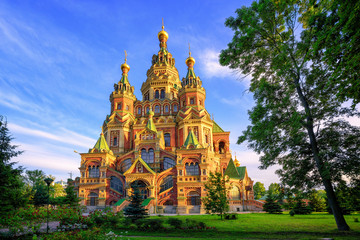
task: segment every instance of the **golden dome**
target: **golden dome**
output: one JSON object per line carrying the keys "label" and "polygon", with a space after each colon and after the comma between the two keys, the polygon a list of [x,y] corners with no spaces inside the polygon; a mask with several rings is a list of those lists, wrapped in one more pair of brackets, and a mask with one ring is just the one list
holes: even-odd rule
{"label": "golden dome", "polygon": [[165,39],[166,42],[169,36],[167,32],[165,31],[164,30],[164,26],[162,26],[162,30],[158,33],[158,38],[161,42],[162,39]]}
{"label": "golden dome", "polygon": [[193,66],[195,63],[195,59],[193,57],[189,56],[186,60],[186,62],[185,60],[186,65],[190,65],[188,64],[192,62]]}
{"label": "golden dome", "polygon": [[123,70],[123,68],[126,68],[128,72],[130,69],[130,67],[126,62],[121,65],[121,69]]}

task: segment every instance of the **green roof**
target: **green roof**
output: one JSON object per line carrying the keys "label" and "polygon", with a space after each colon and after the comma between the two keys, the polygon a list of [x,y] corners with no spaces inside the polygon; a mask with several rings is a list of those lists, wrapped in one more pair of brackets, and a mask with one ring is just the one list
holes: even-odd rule
{"label": "green roof", "polygon": [[146,206],[149,204],[152,199],[153,198],[148,198],[144,200],[141,205],[145,207]]}
{"label": "green roof", "polygon": [[224,132],[224,131],[213,119],[213,133],[217,133]]}
{"label": "green roof", "polygon": [[199,144],[197,137],[195,135],[191,129],[185,141],[184,146],[184,147],[188,147],[189,145],[193,145],[196,149]]}
{"label": "green roof", "polygon": [[189,79],[191,77],[196,78],[196,76],[194,72],[193,68],[189,68],[186,76],[186,79]]}
{"label": "green roof", "polygon": [[240,167],[242,166],[238,167],[236,167],[239,174],[240,179],[244,179],[246,171],[246,167],[244,166]]}
{"label": "green roof", "polygon": [[123,84],[129,84],[128,78],[127,74],[126,74],[122,75],[122,76],[119,82]]}
{"label": "green roof", "polygon": [[228,175],[230,179],[231,178],[236,179],[241,179],[238,171],[232,159],[233,158],[231,158],[225,171],[224,175]]}
{"label": "green roof", "polygon": [[119,206],[127,199],[121,199],[117,201],[114,205],[115,206]]}
{"label": "green roof", "polygon": [[101,133],[99,138],[95,145],[94,145],[93,149],[95,149],[99,151],[100,153],[101,151],[102,150],[106,150],[108,153],[110,150],[110,149],[107,143],[103,134],[104,133]]}
{"label": "green roof", "polygon": [[155,114],[151,111],[149,111],[149,119],[146,125],[146,128],[152,131],[157,132],[157,130],[152,118],[152,116]]}

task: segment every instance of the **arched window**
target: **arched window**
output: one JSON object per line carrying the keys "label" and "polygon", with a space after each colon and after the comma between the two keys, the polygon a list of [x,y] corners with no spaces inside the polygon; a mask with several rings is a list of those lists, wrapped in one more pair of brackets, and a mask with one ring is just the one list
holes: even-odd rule
{"label": "arched window", "polygon": [[118,141],[117,137],[114,137],[113,142],[113,146],[117,146],[118,144],[117,139]]}
{"label": "arched window", "polygon": [[232,200],[239,200],[240,198],[240,191],[238,187],[237,186],[233,186],[233,187],[230,191],[230,196]]}
{"label": "arched window", "polygon": [[185,105],[185,101],[183,101],[183,106],[182,104],[183,108]]}
{"label": "arched window", "polygon": [[160,113],[160,106],[158,105],[155,106],[155,111],[154,112],[156,113]]}
{"label": "arched window", "polygon": [[169,106],[167,104],[164,108],[164,112],[168,113],[169,111]]}
{"label": "arched window", "polygon": [[179,106],[175,105],[173,107],[173,112],[177,112],[178,111],[178,107]]}
{"label": "arched window", "polygon": [[199,167],[198,163],[186,163],[185,167],[186,169],[186,175],[193,176],[199,175]]}
{"label": "arched window", "polygon": [[118,192],[122,194],[123,192],[123,185],[121,181],[121,180],[114,176],[112,176],[110,180],[110,187]]}
{"label": "arched window", "polygon": [[128,112],[129,109],[129,105],[126,105],[126,109]]}
{"label": "arched window", "polygon": [[163,166],[164,170],[166,170],[175,166],[175,161],[173,159],[166,157],[164,157]]}
{"label": "arched window", "polygon": [[148,115],[149,111],[149,107],[146,107],[146,112]]}
{"label": "arched window", "polygon": [[100,175],[99,166],[96,166],[92,165],[94,166],[89,166],[89,176],[90,178],[99,177]]}
{"label": "arched window", "polygon": [[194,98],[190,98],[190,104],[192,104],[193,106],[194,102]]}
{"label": "arched window", "polygon": [[125,172],[131,167],[132,163],[130,158],[123,160],[120,166],[120,170],[123,174]]}
{"label": "arched window", "polygon": [[173,187],[173,176],[169,175],[170,176],[165,177],[161,185],[160,186],[160,192],[162,192]]}
{"label": "arched window", "polygon": [[220,143],[219,141],[219,153],[225,153],[225,142],[221,141]]}
{"label": "arched window", "polygon": [[141,114],[141,107],[138,107],[137,110],[137,114]]}
{"label": "arched window", "polygon": [[165,90],[161,90],[161,94],[160,98],[163,99],[165,98]]}
{"label": "arched window", "polygon": [[197,192],[193,191],[191,192],[189,192],[187,196],[187,205],[201,205],[200,195]]}
{"label": "arched window", "polygon": [[144,149],[141,149],[141,157],[146,163],[148,160],[148,154],[146,150],[147,149],[142,148]]}
{"label": "arched window", "polygon": [[166,133],[164,134],[165,146],[168,147],[171,145],[171,138],[170,133]]}
{"label": "arched window", "polygon": [[121,110],[122,106],[122,103],[120,101],[117,105],[117,109],[120,110]]}
{"label": "arched window", "polygon": [[154,151],[151,147],[148,152],[148,161],[145,163],[154,163]]}
{"label": "arched window", "polygon": [[155,99],[159,99],[159,91],[157,89],[155,92]]}

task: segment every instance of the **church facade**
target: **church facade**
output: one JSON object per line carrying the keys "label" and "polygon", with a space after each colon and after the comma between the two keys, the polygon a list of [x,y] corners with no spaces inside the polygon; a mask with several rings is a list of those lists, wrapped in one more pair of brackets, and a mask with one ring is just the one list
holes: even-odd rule
{"label": "church facade", "polygon": [[143,205],[151,212],[180,213],[181,214],[202,212],[202,198],[206,196],[204,185],[208,178],[210,172],[220,171],[230,178],[231,186],[229,193],[230,210],[235,211],[241,211],[250,207],[253,202],[253,182],[247,173],[246,167],[241,166],[237,160],[233,161],[229,147],[229,132],[223,130],[210,116],[205,107],[206,93],[201,80],[195,73],[194,68],[195,60],[189,51],[189,57],[184,61],[188,67],[186,75],[180,80],[178,71],[175,66],[175,60],[167,47],[168,34],[163,28],[157,35],[160,42],[160,50],[152,58],[152,64],[147,73],[147,80],[141,85],[142,99],[138,100],[134,94],[134,88],[131,84],[130,66],[126,62],[121,65],[122,75],[120,81],[114,85],[114,90],[110,95],[111,111],[103,123],[100,137],[92,149],[87,153],[81,153],[80,177],[77,181],[78,187],[78,193],[83,205],[92,206],[118,206],[118,210],[128,205],[127,197],[131,194],[131,184],[137,184],[144,199]]}

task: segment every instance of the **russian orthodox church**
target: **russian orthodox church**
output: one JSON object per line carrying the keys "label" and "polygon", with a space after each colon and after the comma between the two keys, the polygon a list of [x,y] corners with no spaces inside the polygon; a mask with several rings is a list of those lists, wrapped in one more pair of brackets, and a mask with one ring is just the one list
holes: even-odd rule
{"label": "russian orthodox church", "polygon": [[199,76],[196,76],[194,69],[195,60],[189,51],[189,56],[185,61],[188,69],[185,77],[180,80],[178,71],[175,66],[175,60],[167,47],[168,34],[163,28],[157,35],[160,42],[160,49],[157,54],[152,56],[152,65],[147,72],[147,80],[141,85],[142,101],[136,98],[131,81],[130,67],[127,62],[125,53],[125,63],[121,65],[122,75],[120,81],[114,85],[114,90],[110,95],[111,110],[102,125],[102,133],[93,148],[87,153],[81,153],[80,179],[78,179],[78,193],[83,205],[90,206],[116,206],[119,211],[129,203],[127,198],[131,192],[131,184],[137,184],[144,199],[143,205],[151,212],[177,213],[182,214],[203,212],[202,199],[207,194],[203,184],[208,180],[209,172],[220,171],[229,177],[232,188],[229,193],[230,210],[235,211],[247,210],[254,206],[253,187],[253,182],[248,174],[245,166],[241,166],[237,160],[233,161],[229,147],[229,132],[222,129],[210,116],[205,107],[206,93]]}

